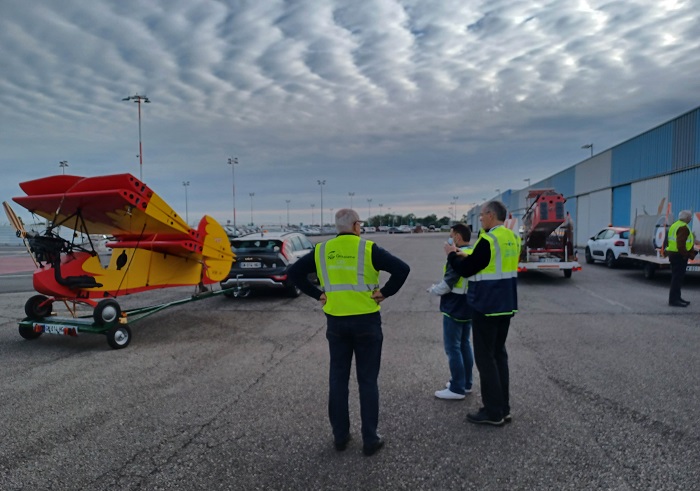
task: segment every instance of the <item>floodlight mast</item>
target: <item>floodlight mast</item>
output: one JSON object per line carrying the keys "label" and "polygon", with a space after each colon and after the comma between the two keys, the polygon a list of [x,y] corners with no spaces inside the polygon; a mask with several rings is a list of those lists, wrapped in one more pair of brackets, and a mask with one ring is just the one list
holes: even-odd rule
{"label": "floodlight mast", "polygon": [[140,175],[140,180],[143,181],[143,177],[142,170],[143,166],[142,149],[142,142],[141,119],[141,102],[150,103],[149,98],[145,95],[139,95],[138,93],[133,96],[129,96],[122,99],[123,101],[127,101],[132,100],[138,104],[138,117],[139,139],[139,153]]}

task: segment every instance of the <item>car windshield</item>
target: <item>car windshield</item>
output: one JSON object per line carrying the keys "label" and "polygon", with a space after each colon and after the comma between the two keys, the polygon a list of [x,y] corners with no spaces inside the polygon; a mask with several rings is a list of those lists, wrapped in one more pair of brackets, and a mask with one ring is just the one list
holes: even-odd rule
{"label": "car windshield", "polygon": [[256,252],[279,252],[281,249],[281,242],[276,240],[262,239],[250,239],[246,240],[238,240],[232,242],[232,248],[235,253],[240,254]]}
{"label": "car windshield", "polygon": [[619,234],[622,239],[629,239],[630,233],[630,231],[622,231],[624,232],[620,232],[620,234]]}

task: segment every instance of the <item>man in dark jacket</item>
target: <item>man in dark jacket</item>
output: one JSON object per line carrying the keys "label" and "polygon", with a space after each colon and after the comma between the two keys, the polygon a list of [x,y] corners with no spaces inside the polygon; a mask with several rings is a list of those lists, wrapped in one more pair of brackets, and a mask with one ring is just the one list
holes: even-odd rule
{"label": "man in dark jacket", "polygon": [[[443,279],[440,283],[433,285],[428,291],[433,294],[440,296],[440,310],[443,315],[443,340],[450,371],[450,379],[446,388],[436,391],[435,397],[448,400],[463,400],[466,394],[471,393],[473,378],[472,372],[474,359],[470,340],[472,311],[467,300],[467,291],[468,281],[455,272],[448,262],[444,268]],[[469,243],[471,236],[471,228],[461,223],[451,226],[449,243],[453,244],[468,255],[470,251]]]}

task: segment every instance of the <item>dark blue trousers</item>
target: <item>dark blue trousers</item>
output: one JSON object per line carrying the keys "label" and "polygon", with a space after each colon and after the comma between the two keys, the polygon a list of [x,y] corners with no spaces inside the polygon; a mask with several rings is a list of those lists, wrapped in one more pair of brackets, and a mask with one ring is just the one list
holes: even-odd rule
{"label": "dark blue trousers", "polygon": [[356,374],[359,388],[363,442],[365,446],[373,444],[378,438],[377,433],[379,406],[379,397],[377,381],[380,367],[383,338],[380,313],[350,316],[327,316],[327,338],[330,352],[329,393],[328,413],[335,440],[342,441],[348,436],[350,428],[348,400],[349,394],[349,380],[353,355],[355,356]]}
{"label": "dark blue trousers", "polygon": [[505,345],[508,333],[511,316],[487,316],[475,311],[472,318],[474,355],[476,365],[479,372],[482,401],[487,412],[494,418],[501,418],[510,413],[509,396],[509,375],[508,356]]}

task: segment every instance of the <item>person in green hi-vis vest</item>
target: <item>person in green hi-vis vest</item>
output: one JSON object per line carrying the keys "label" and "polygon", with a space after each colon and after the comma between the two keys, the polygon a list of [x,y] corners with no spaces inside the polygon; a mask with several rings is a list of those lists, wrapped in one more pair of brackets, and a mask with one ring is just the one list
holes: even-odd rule
{"label": "person in green hi-vis vest", "polygon": [[669,305],[677,307],[686,307],[691,303],[681,298],[681,289],[684,276],[685,276],[688,260],[695,258],[696,252],[694,249],[694,237],[688,226],[692,217],[692,212],[688,210],[684,210],[679,213],[678,220],[670,226],[668,234],[668,244],[665,251],[670,263],[672,276],[669,294]]}

